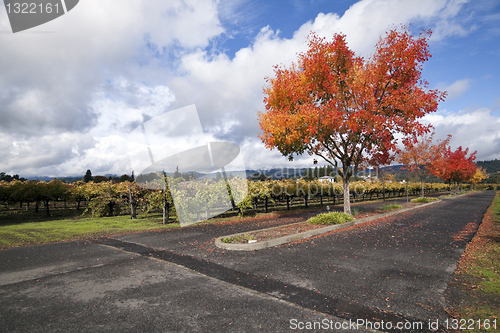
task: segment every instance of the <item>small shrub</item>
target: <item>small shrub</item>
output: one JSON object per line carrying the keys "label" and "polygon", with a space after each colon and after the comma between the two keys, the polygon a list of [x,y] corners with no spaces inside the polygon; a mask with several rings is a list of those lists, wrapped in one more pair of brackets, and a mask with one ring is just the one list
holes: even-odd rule
{"label": "small shrub", "polygon": [[251,235],[246,234],[244,235],[239,235],[232,237],[226,237],[221,239],[222,242],[225,243],[236,243],[244,241],[248,242],[248,240],[255,240],[255,237]]}
{"label": "small shrub", "polygon": [[383,212],[384,211],[389,211],[402,208],[400,205],[394,204],[387,204],[382,207]]}
{"label": "small shrub", "polygon": [[307,222],[311,224],[320,224],[325,225],[340,224],[351,221],[354,219],[351,215],[339,212],[331,212],[329,213],[323,213],[309,219],[308,220]]}
{"label": "small shrub", "polygon": [[418,203],[428,203],[440,200],[437,198],[423,197],[419,197],[419,198],[412,199],[411,202]]}
{"label": "small shrub", "polygon": [[358,216],[360,213],[359,209],[355,208],[354,208],[351,210],[352,216]]}

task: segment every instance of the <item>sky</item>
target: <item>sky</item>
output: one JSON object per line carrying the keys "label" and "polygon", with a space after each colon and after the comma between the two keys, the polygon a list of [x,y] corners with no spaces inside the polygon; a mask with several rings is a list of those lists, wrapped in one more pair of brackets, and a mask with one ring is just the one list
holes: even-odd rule
{"label": "sky", "polygon": [[[305,0],[281,1],[259,0],[81,0],[70,12],[50,22],[22,32],[12,33],[5,7],[0,6],[0,171],[25,177],[38,176],[83,176],[88,168],[94,175],[139,173],[131,150],[130,137],[143,124],[161,124],[158,120],[195,106],[196,129],[203,132],[200,140],[236,143],[240,148],[240,157],[247,169],[312,166],[313,157],[306,154],[290,162],[277,151],[266,149],[258,136],[260,131],[256,113],[265,111],[263,89],[276,64],[287,65],[296,60],[298,54],[307,50],[306,39],[311,30],[329,39],[336,33],[345,33],[349,47],[359,55],[369,59],[378,40],[391,28],[408,25],[413,35],[432,28],[429,48],[432,58],[424,64],[422,76],[429,84],[429,88],[447,91],[447,100],[440,103],[438,111],[421,119],[434,125],[437,140],[452,134],[451,149],[461,146],[477,152],[477,160],[500,159],[500,2],[455,0],[372,0],[350,1]],[[167,145],[177,151],[195,147],[175,138],[172,133]],[[182,124],[176,132],[185,132]]]}

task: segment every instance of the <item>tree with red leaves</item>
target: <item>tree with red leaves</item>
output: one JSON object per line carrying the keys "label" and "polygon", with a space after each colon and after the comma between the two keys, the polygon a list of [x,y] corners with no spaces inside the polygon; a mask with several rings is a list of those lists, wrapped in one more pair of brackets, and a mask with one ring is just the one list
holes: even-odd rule
{"label": "tree with red leaves", "polygon": [[396,135],[400,135],[404,142],[415,141],[417,136],[429,132],[430,125],[423,125],[419,121],[423,116],[437,110],[438,102],[444,99],[445,93],[428,89],[428,84],[421,79],[422,64],[430,58],[427,41],[431,33],[426,31],[417,37],[411,36],[406,28],[401,31],[394,29],[378,42],[373,56],[367,60],[357,56],[348,47],[345,35],[336,34],[330,42],[313,34],[308,39],[308,51],[300,55],[297,63],[289,67],[275,66],[275,78],[267,78],[268,85],[264,90],[266,96],[264,100],[266,112],[259,114],[260,126],[263,132],[260,136],[267,148],[275,148],[292,161],[294,156],[305,153],[317,155],[336,167],[343,180],[344,212],[350,214],[349,179],[362,166],[388,164],[393,160],[397,142]]}
{"label": "tree with red leaves", "polygon": [[474,176],[478,167],[474,161],[476,157],[477,150],[468,157],[467,156],[469,150],[467,147],[464,151],[460,145],[454,152],[449,146],[442,152],[441,156],[437,157],[431,164],[429,168],[434,175],[442,179],[450,184],[455,183],[461,184],[462,182],[471,180]]}
{"label": "tree with red leaves", "polygon": [[417,175],[421,181],[421,197],[424,197],[424,180],[427,175],[431,173],[430,167],[434,161],[442,156],[451,138],[450,134],[446,140],[440,140],[437,144],[433,144],[434,131],[432,134],[420,136],[417,140],[417,142],[409,142],[406,146],[404,150],[398,150],[397,158],[400,163],[404,164],[403,169],[407,170]]}

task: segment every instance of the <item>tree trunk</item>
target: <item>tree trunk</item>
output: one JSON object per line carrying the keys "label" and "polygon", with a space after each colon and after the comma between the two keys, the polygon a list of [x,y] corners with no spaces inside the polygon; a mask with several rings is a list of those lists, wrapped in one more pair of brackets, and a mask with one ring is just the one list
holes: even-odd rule
{"label": "tree trunk", "polygon": [[129,200],[131,212],[131,219],[136,219],[136,201],[132,198],[131,187],[132,186],[128,185],[129,196]]}
{"label": "tree trunk", "polygon": [[343,183],[343,197],[344,209],[344,213],[351,215],[350,195],[349,188],[349,180],[346,176],[347,171],[344,172]]}
{"label": "tree trunk", "polygon": [[408,191],[408,179],[406,182],[406,194],[407,204],[409,202]]}
{"label": "tree trunk", "polygon": [[265,197],[264,200],[264,205],[265,213],[268,213],[268,197]]}
{"label": "tree trunk", "polygon": [[424,189],[424,180],[421,176],[421,197],[424,197],[425,196]]}
{"label": "tree trunk", "polygon": [[383,196],[383,200],[385,203],[386,198],[385,197],[385,178],[383,178],[383,194],[382,192]]}
{"label": "tree trunk", "polygon": [[50,200],[46,199],[44,201],[46,213],[47,218],[48,217],[50,216],[49,207],[49,201]]}
{"label": "tree trunk", "polygon": [[[162,223],[165,225],[167,222],[169,218],[169,213],[170,205],[168,201],[166,199],[166,193],[164,189],[163,194],[164,192],[163,199],[163,219]],[[198,213],[199,215],[199,212]]]}
{"label": "tree trunk", "polygon": [[287,210],[290,210],[290,196],[287,195],[286,198]]}

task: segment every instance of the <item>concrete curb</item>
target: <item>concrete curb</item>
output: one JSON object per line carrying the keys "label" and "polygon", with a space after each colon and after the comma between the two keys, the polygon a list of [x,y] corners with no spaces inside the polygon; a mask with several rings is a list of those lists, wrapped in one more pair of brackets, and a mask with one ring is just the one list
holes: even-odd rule
{"label": "concrete curb", "polygon": [[[220,248],[229,250],[240,251],[253,251],[276,246],[308,238],[335,230],[341,229],[379,219],[412,210],[428,206],[443,201],[440,200],[413,207],[398,210],[369,217],[364,218],[338,225],[333,225],[310,230],[303,232],[272,239],[265,241],[248,244],[239,244],[223,243],[221,238],[233,237],[241,235],[250,234],[257,232],[271,230],[283,227],[281,226],[233,234],[219,237],[215,239],[215,245]],[[288,226],[303,223],[305,222],[300,222],[287,225]]]}

